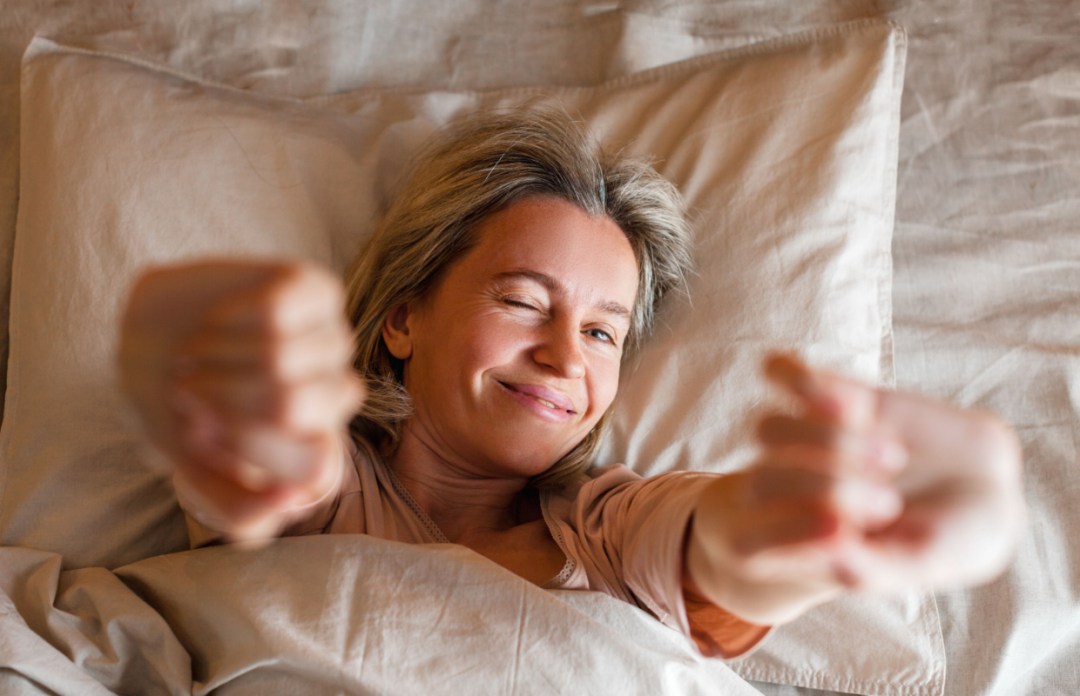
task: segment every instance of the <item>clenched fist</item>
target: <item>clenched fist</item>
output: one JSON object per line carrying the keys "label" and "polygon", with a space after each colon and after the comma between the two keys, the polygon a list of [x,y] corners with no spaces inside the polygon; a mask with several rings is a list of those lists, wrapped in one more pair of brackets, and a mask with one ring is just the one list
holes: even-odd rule
{"label": "clenched fist", "polygon": [[752,467],[718,480],[706,492],[696,509],[686,565],[695,588],[715,603],[757,624],[784,622],[850,588],[880,593],[954,588],[988,581],[1005,568],[1016,546],[1024,517],[1020,449],[1011,428],[994,417],[916,395],[876,388],[834,374],[816,370],[789,356],[773,356],[765,362],[766,376],[796,399],[795,412],[769,414],[759,425],[760,456]]}
{"label": "clenched fist", "polygon": [[121,383],[134,405],[153,444],[172,462],[175,487],[182,506],[195,519],[235,542],[271,538],[316,503],[334,494],[340,481],[346,424],[362,403],[363,385],[352,369],[353,339],[344,314],[342,285],[329,272],[308,264],[240,261],[207,261],[149,269],[136,281],[122,322],[119,356]]}

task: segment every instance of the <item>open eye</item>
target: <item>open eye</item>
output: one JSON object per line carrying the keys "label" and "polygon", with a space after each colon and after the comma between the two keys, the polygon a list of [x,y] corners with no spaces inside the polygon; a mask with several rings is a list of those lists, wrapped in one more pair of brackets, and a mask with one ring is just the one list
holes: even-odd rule
{"label": "open eye", "polygon": [[591,328],[584,331],[589,336],[610,344],[615,345],[616,341],[613,335],[602,329],[598,328]]}

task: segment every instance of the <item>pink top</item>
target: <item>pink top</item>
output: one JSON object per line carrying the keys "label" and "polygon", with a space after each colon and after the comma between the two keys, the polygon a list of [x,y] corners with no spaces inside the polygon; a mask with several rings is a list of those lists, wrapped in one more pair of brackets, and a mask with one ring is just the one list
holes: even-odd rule
{"label": "pink top", "polygon": [[[620,464],[590,470],[568,486],[558,491],[541,491],[541,510],[549,531],[567,559],[561,571],[543,586],[549,589],[593,590],[603,592],[649,611],[663,623],[692,638],[705,656],[733,657],[743,654],[763,639],[769,628],[748,623],[709,603],[686,603],[682,583],[683,548],[690,517],[702,489],[717,477],[716,473],[678,472],[645,479]],[[359,533],[407,543],[451,543],[416,502],[386,464],[365,441],[352,451],[352,465],[346,468],[337,502],[321,507],[308,518],[286,530],[287,536],[320,533]],[[193,546],[210,541],[205,529],[189,520]]]}

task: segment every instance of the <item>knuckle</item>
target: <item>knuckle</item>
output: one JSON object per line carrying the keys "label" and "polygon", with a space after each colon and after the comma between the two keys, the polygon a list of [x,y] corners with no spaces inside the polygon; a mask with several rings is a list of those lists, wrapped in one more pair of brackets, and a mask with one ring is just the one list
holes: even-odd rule
{"label": "knuckle", "polygon": [[261,398],[263,415],[273,426],[287,427],[292,425],[296,410],[296,397],[293,389],[289,388],[287,384],[277,380],[272,379]]}
{"label": "knuckle", "polygon": [[819,445],[827,450],[831,453],[833,453],[842,448],[845,438],[844,431],[837,427],[823,426],[816,431],[816,439]]}
{"label": "knuckle", "polygon": [[253,309],[258,320],[256,326],[265,336],[277,336],[283,333],[287,316],[287,309],[299,281],[299,271],[294,264],[279,264],[273,266],[265,277],[252,292]]}
{"label": "knuckle", "polygon": [[287,343],[279,340],[269,340],[261,343],[257,362],[276,388],[284,388],[294,376],[295,358]]}

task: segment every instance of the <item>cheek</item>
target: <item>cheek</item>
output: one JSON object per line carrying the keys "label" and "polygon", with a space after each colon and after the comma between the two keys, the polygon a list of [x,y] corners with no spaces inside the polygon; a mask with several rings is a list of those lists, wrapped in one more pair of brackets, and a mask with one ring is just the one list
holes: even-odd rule
{"label": "cheek", "polygon": [[479,379],[487,369],[512,363],[524,349],[528,342],[526,333],[512,323],[491,318],[478,317],[475,321],[459,324],[454,330],[453,340],[442,342],[434,347],[435,351],[447,354],[447,358],[453,363],[460,376],[466,376],[471,379]]}
{"label": "cheek", "polygon": [[591,384],[593,415],[598,419],[609,408],[615,397],[618,389],[620,373],[620,363],[616,362],[612,364],[602,364],[594,366],[591,372]]}

